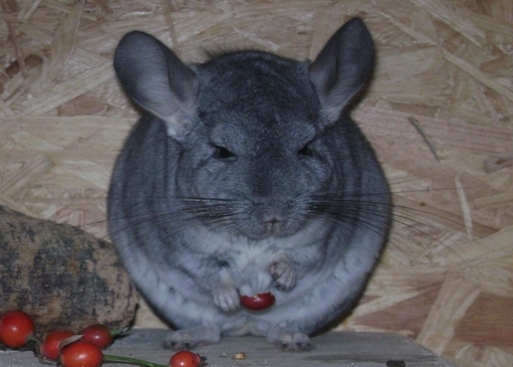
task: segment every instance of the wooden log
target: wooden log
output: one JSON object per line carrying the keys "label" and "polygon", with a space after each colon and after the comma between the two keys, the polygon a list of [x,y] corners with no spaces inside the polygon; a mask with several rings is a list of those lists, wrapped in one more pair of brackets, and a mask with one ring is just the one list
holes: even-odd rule
{"label": "wooden log", "polygon": [[114,329],[127,327],[133,320],[138,299],[138,293],[123,269],[113,245],[81,230],[72,226],[34,218],[0,206],[0,313],[20,308],[34,317],[38,334],[42,334],[49,330],[65,328],[76,332],[93,323],[103,323]]}

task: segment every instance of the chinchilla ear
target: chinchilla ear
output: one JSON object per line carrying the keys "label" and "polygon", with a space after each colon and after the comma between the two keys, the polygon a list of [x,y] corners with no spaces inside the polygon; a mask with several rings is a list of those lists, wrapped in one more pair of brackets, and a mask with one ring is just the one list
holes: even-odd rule
{"label": "chinchilla ear", "polygon": [[375,52],[373,40],[367,28],[361,19],[355,18],[345,24],[331,37],[314,62],[309,66],[310,79],[316,89],[321,105],[322,113],[329,125],[337,121],[342,111],[356,94],[363,88],[371,75],[374,66]]}
{"label": "chinchilla ear", "polygon": [[198,84],[195,72],[188,67],[167,47],[151,35],[137,31],[126,34],[122,39],[115,52],[114,59],[114,68],[121,83],[129,97],[143,109],[164,121],[167,125],[169,135],[180,140],[186,133],[189,123],[194,112],[194,105],[197,94]]}

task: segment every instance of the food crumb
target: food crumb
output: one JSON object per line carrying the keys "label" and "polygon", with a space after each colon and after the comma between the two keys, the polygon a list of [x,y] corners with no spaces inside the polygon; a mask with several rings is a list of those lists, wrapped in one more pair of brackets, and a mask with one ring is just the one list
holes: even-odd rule
{"label": "food crumb", "polygon": [[245,353],[241,352],[237,353],[231,358],[234,360],[242,360],[246,359],[246,357]]}

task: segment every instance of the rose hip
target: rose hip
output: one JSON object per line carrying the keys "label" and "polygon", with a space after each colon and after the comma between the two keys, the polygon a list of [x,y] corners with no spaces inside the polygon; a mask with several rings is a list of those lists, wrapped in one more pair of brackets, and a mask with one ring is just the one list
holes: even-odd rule
{"label": "rose hip", "polygon": [[33,320],[28,314],[20,310],[16,310],[5,313],[0,319],[0,342],[10,348],[19,348],[25,345],[34,333],[35,327]]}
{"label": "rose hip", "polygon": [[276,302],[275,296],[270,292],[262,293],[251,296],[242,295],[240,298],[241,304],[244,307],[250,310],[262,310],[271,307]]}
{"label": "rose hip", "polygon": [[108,346],[113,342],[113,338],[111,333],[108,327],[102,324],[96,324],[89,326],[83,331],[83,335],[82,340],[96,345],[102,349],[106,348]]}
{"label": "rose hip", "polygon": [[70,344],[61,349],[60,360],[62,367],[99,367],[103,362],[103,353],[99,347],[93,344],[81,340]]}
{"label": "rose hip", "polygon": [[40,354],[46,358],[52,360],[57,360],[59,356],[59,346],[62,341],[76,334],[71,331],[67,330],[55,330],[47,333],[45,337],[39,347]]}
{"label": "rose hip", "polygon": [[185,350],[184,351],[180,351],[174,354],[171,358],[169,364],[170,367],[199,367],[203,363],[202,358],[198,354]]}

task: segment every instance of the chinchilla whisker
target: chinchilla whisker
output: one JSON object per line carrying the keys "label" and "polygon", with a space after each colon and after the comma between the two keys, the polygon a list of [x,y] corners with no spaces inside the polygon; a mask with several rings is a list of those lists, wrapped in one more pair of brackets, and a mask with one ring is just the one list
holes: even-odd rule
{"label": "chinchilla whisker", "polygon": [[381,197],[387,201],[389,196],[386,192],[380,193],[370,193],[352,192],[350,193],[343,193],[331,194],[331,193],[319,195],[312,195],[311,200],[315,202],[332,202],[345,201],[364,202],[368,201],[367,197],[372,196],[377,197]]}
{"label": "chinchilla whisker", "polygon": [[179,200],[185,202],[203,202],[224,203],[231,203],[236,202],[238,201],[234,199],[220,198],[198,197],[192,197],[178,196],[174,199]]}
{"label": "chinchilla whisker", "polygon": [[390,204],[377,201],[370,203],[366,201],[356,200],[349,200],[341,198],[339,199],[322,199],[318,198],[311,201],[308,206],[313,213],[321,213],[326,212],[334,215],[351,212],[357,214],[365,209],[373,208],[368,212],[379,212],[386,216],[390,215],[391,208]]}
{"label": "chinchilla whisker", "polygon": [[[445,188],[443,187],[440,187],[436,188],[432,188],[410,189],[403,189],[393,190],[393,189],[389,192],[393,195],[403,194],[420,193],[427,193],[425,192],[433,193],[445,191],[452,192],[456,191],[456,187],[449,187]],[[465,187],[468,189],[477,188],[475,189],[479,188],[479,186],[475,186],[473,187]],[[374,193],[364,193],[364,195],[374,195]],[[377,193],[379,195],[384,193]]]}
{"label": "chinchilla whisker", "polygon": [[[398,218],[412,221],[418,224],[429,226],[429,223],[426,222],[409,214],[413,213],[422,214],[422,218],[425,218],[427,216],[431,216],[442,219],[457,226],[461,226],[466,227],[462,223],[453,219],[431,213],[428,211],[424,210],[395,204],[385,205],[384,208],[378,209],[375,207],[380,205],[383,206],[383,204],[379,202],[374,203],[370,202],[365,202],[359,207],[358,211],[367,213],[367,214],[376,216],[387,215],[390,209],[394,210],[393,211],[392,220],[402,224],[407,225],[407,223],[399,222]],[[341,209],[346,210],[346,207]]]}
{"label": "chinchilla whisker", "polygon": [[[398,216],[401,212],[404,217],[412,219],[412,214],[418,214],[424,217],[430,217],[442,219],[446,222],[462,228],[467,228],[467,226],[461,221],[456,220],[448,217],[433,213],[427,210],[396,204],[391,204],[394,211],[394,216]],[[420,221],[418,221],[419,223],[426,224]],[[478,231],[475,233],[479,233]]]}
{"label": "chinchilla whisker", "polygon": [[[217,223],[227,227],[232,225],[230,221],[237,223],[233,220],[234,212],[237,208],[237,201],[232,199],[197,198],[191,197],[177,197],[173,198],[178,202],[184,202],[189,204],[185,207],[171,212],[154,213],[148,214],[132,215],[130,219],[139,223],[149,222],[151,221],[156,225],[163,225],[171,221],[178,219],[182,221],[186,220],[190,221],[194,219],[201,219],[211,223]],[[141,198],[131,205],[134,206],[143,205],[147,198]],[[117,216],[114,214],[111,215],[112,220],[116,220]],[[118,219],[124,219],[125,215],[120,215]],[[184,217],[184,213],[189,215]]]}
{"label": "chinchilla whisker", "polygon": [[[391,223],[394,222],[405,226],[414,230],[418,233],[435,241],[445,246],[455,254],[459,254],[453,247],[445,244],[434,236],[423,229],[418,225],[429,226],[429,223],[402,212],[396,209],[404,209],[405,212],[412,211],[424,214],[433,214],[420,209],[411,208],[392,204],[388,205],[384,205],[380,202],[371,202],[356,200],[346,200],[340,199],[338,203],[336,199],[334,202],[325,202],[319,199],[316,203],[321,203],[320,207],[321,211],[326,209],[327,206],[334,205],[330,208],[330,212],[336,215],[327,217],[333,222],[351,220],[356,221],[365,225],[372,230],[373,228],[372,218],[385,218],[389,216],[390,209],[394,209],[394,213],[392,217],[392,222],[387,226],[391,229]],[[457,225],[462,226],[461,223],[450,218],[442,218]],[[366,213],[365,219],[360,219],[360,213]],[[353,207],[355,203],[361,205],[357,208]],[[393,233],[394,237],[399,234]],[[336,205],[342,203],[347,205]],[[378,205],[382,207],[377,209]]]}
{"label": "chinchilla whisker", "polygon": [[[413,229],[417,233],[427,238],[431,238],[432,240],[445,247],[450,251],[457,255],[461,260],[465,261],[464,256],[452,246],[446,244],[425,230],[420,227],[423,226],[430,227],[431,225],[424,220],[407,215],[396,211],[392,217],[392,222],[400,224],[404,226]],[[452,221],[453,223],[458,225],[463,226],[462,224],[456,221]],[[368,210],[368,214],[375,215],[376,213]],[[457,245],[456,241],[451,241],[453,245]],[[393,233],[394,236],[401,235],[397,233]]]}
{"label": "chinchilla whisker", "polygon": [[390,203],[389,204],[378,201],[372,201],[357,199],[353,200],[342,195],[335,197],[328,196],[327,198],[319,197],[314,199],[314,203],[321,203],[320,207],[322,210],[322,205],[329,206],[333,209],[337,209],[336,204],[340,205],[340,210],[345,210],[352,205],[359,206],[361,210],[370,210],[379,206],[384,207],[383,211],[386,212],[389,208],[391,209],[396,217],[401,210],[405,215],[408,213],[416,213],[425,216],[429,216],[442,219],[447,222],[457,226],[466,228],[465,224],[460,221],[448,217],[433,213],[427,210],[398,204]]}
{"label": "chinchilla whisker", "polygon": [[[351,215],[351,213],[347,214],[339,217],[328,217],[330,221],[336,223],[348,219],[348,218],[360,224],[364,227],[378,234],[383,232],[375,227],[374,221],[369,221],[368,218],[356,218]],[[397,219],[394,219],[393,221],[415,229],[418,232],[424,235],[428,236],[434,240],[438,240],[432,236],[428,233],[420,229],[415,227],[412,225]],[[392,223],[390,223],[385,226],[389,232],[389,236],[393,234],[389,231],[391,231],[392,227]],[[391,244],[393,242],[391,238],[388,239]],[[353,214],[357,214],[355,211]],[[383,213],[379,213],[380,215]]]}
{"label": "chinchilla whisker", "polygon": [[[369,220],[350,215],[352,213],[349,213],[345,215],[335,216],[327,216],[325,219],[335,224],[344,222],[349,219],[354,222],[359,224],[373,232],[379,235],[383,235],[383,230],[378,229],[373,221],[369,221]],[[392,228],[390,224],[387,224],[383,227],[388,231]],[[357,214],[356,210],[353,214]]]}
{"label": "chinchilla whisker", "polygon": [[233,217],[233,212],[225,209],[226,208],[216,208],[213,210],[202,208],[201,209],[197,209],[187,210],[188,213],[200,219],[207,220],[219,220],[225,218]]}
{"label": "chinchilla whisker", "polygon": [[[444,243],[423,229],[418,225],[429,226],[430,224],[420,219],[408,214],[409,213],[415,213],[422,214],[424,218],[426,215],[440,218],[440,216],[421,209],[395,204],[389,204],[378,201],[358,200],[347,199],[341,195],[337,197],[329,196],[315,197],[309,209],[316,213],[327,211],[335,215],[329,218],[333,221],[344,221],[348,220],[361,221],[361,219],[357,219],[360,214],[365,213],[368,217],[366,218],[367,222],[373,218],[385,218],[389,216],[391,211],[393,211],[392,221],[413,229],[418,233],[430,238],[438,243],[443,244]],[[465,226],[462,223],[451,218],[442,217],[441,218],[457,226]],[[457,251],[452,249],[452,246],[445,245],[456,254]],[[372,228],[372,223],[367,227]]]}
{"label": "chinchilla whisker", "polygon": [[[123,201],[127,207],[133,211],[139,206],[143,208],[147,206],[149,202],[160,200],[166,200],[166,202],[177,203],[173,205],[181,203],[203,203],[205,207],[209,207],[214,208],[216,205],[221,206],[234,201],[235,200],[223,199],[215,199],[195,198],[173,197],[157,197],[153,196],[151,197],[144,197],[124,199]],[[158,213],[153,213],[153,215],[158,215]],[[114,218],[117,217],[114,213]],[[198,206],[194,208],[201,208]]]}

